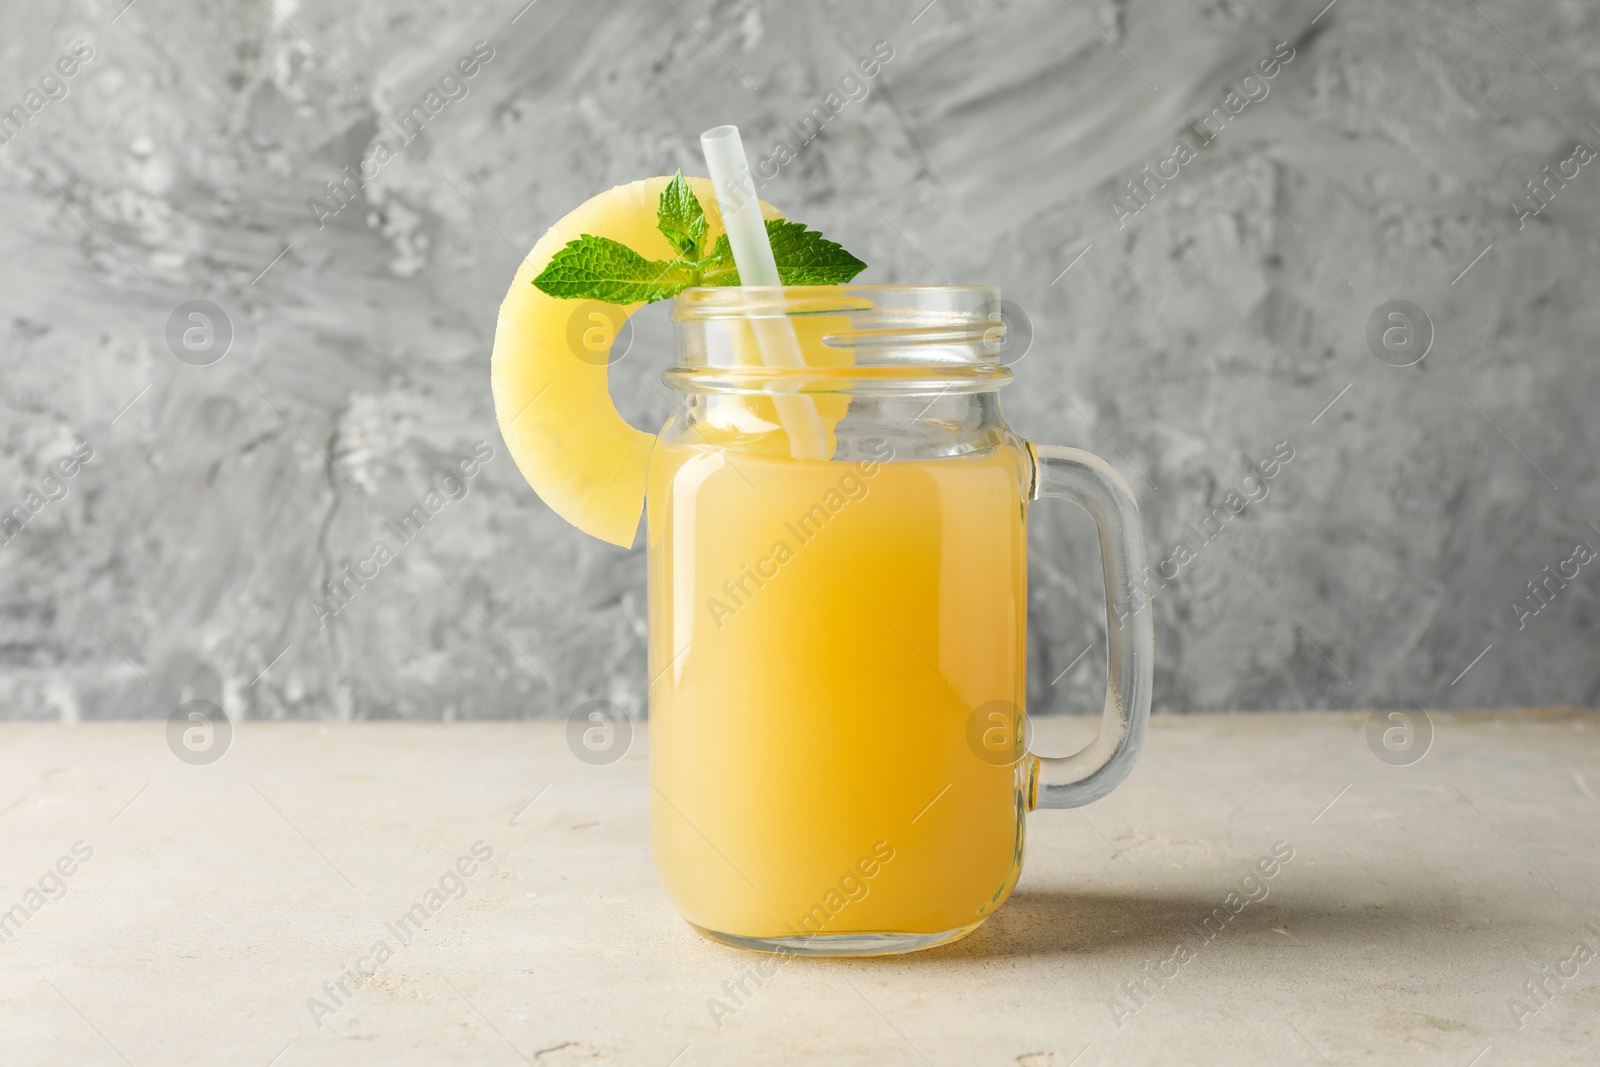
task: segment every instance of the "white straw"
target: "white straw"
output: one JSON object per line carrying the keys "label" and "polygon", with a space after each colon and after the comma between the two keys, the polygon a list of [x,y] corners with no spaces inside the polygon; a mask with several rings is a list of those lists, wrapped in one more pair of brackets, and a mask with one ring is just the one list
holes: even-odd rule
{"label": "white straw", "polygon": [[[779,286],[781,282],[738,128],[723,124],[701,134],[701,143],[742,286]],[[778,417],[790,440],[792,453],[795,459],[828,459],[829,455],[816,406],[809,397],[777,394],[774,399]],[[801,368],[807,366],[792,324],[786,317],[751,319],[762,363],[772,367]]]}

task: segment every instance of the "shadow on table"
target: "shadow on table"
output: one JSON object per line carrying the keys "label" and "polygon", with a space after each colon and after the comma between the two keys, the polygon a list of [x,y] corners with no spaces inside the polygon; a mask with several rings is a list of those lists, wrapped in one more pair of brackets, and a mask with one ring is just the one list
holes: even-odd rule
{"label": "shadow on table", "polygon": [[925,958],[951,961],[1058,954],[1090,957],[1130,955],[1140,959],[1169,954],[1180,941],[1196,948],[1211,940],[1249,943],[1266,951],[1302,944],[1375,941],[1427,930],[1439,931],[1441,920],[1456,910],[1449,899],[1350,903],[1363,895],[1322,893],[1311,898],[1300,888],[1293,894],[1276,893],[1233,914],[1224,904],[1225,890],[1208,894],[1197,891],[1101,891],[1033,889],[1017,891],[991,919],[964,940],[926,953]]}

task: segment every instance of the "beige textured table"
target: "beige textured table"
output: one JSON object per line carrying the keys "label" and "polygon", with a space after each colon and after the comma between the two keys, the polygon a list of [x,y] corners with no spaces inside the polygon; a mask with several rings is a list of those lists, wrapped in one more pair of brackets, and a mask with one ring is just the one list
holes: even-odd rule
{"label": "beige textured table", "polygon": [[[967,941],[917,955],[850,961],[797,960],[759,977],[752,956],[703,941],[676,917],[655,885],[646,838],[646,735],[612,766],[586,766],[567,750],[563,723],[345,726],[240,724],[220,762],[190,767],[168,751],[164,723],[0,727],[0,909],[0,943],[0,1064],[12,1065],[355,1064],[799,1064],[1068,1065],[1185,1063],[1497,1065],[1600,1062],[1600,966],[1578,944],[1600,951],[1600,716],[1574,712],[1435,714],[1432,750],[1414,766],[1389,766],[1368,750],[1364,713],[1157,717],[1143,761],[1121,791],[1085,811],[1031,814],[1027,868],[1013,900]],[[1268,881],[1244,881],[1278,841],[1294,853]],[[1047,722],[1041,733],[1053,744],[1087,723]],[[428,919],[419,930],[397,922],[418,904]]]}

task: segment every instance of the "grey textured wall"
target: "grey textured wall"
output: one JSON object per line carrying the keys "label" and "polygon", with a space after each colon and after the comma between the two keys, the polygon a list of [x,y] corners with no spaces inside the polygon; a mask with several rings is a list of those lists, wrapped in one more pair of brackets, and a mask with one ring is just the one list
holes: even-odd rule
{"label": "grey textured wall", "polygon": [[[644,560],[568,529],[522,485],[495,430],[486,380],[495,309],[521,256],[551,221],[598,189],[677,168],[700,173],[696,134],[716,122],[738,122],[758,159],[882,40],[895,56],[766,189],[767,197],[869,260],[868,280],[997,282],[1031,321],[1034,338],[1005,404],[1021,433],[1104,453],[1140,492],[1153,561],[1171,576],[1157,591],[1157,710],[1348,707],[1402,698],[1439,706],[1596,703],[1600,682],[1592,566],[1536,601],[1525,584],[1600,541],[1595,292],[1600,165],[1573,162],[1575,145],[1600,143],[1600,7],[1592,3],[1363,3],[1116,0],[787,4],[694,0],[328,3],[86,0],[0,8],[0,105],[26,117],[0,148],[0,301],[5,335],[0,507],[23,506],[28,522],[0,548],[0,717],[55,719],[163,716],[181,699],[215,699],[235,718],[557,716],[591,696],[639,709],[644,695]],[[1033,530],[1034,708],[1097,709],[1102,635],[1095,552],[1083,519],[1045,506]],[[495,450],[469,488],[321,629],[310,606],[319,584],[370,546],[481,441]],[[648,313],[613,386],[625,416],[654,429],[668,410],[653,382],[672,348],[664,316]],[[179,361],[166,336],[175,308],[197,298],[222,307],[233,334],[224,358],[205,367]],[[1431,350],[1413,367],[1366,336],[1373,311],[1394,298],[1415,301],[1431,319]],[[481,40],[494,54],[409,146],[389,126]],[[307,202],[385,141],[396,150],[353,203],[320,220]],[[1546,207],[1518,222],[1524,183],[1565,169]],[[1134,200],[1123,184],[1147,166],[1174,176]],[[1247,477],[1282,441],[1294,456],[1267,482]],[[81,441],[93,454],[69,479],[50,473]],[[1281,41],[1293,57],[1258,75]]]}

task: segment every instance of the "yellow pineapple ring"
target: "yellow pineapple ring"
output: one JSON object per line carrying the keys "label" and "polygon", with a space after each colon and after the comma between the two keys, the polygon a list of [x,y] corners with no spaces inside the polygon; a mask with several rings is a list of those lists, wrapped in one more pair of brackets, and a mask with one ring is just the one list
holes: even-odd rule
{"label": "yellow pineapple ring", "polygon": [[[590,300],[552,298],[531,284],[563,246],[585,234],[612,238],[651,260],[672,260],[677,252],[657,227],[658,198],[672,178],[665,175],[624,184],[594,196],[552,226],[524,259],[500,308],[491,363],[492,391],[500,430],[514,461],[532,488],[551,509],[580,530],[624,548],[632,544],[644,501],[648,460],[656,435],[633,428],[619,414],[608,391],[607,353],[610,339],[642,304],[602,305]],[[687,178],[706,214],[711,242],[723,230],[714,190],[708,178]],[[783,217],[775,208],[762,203],[764,218]]]}

